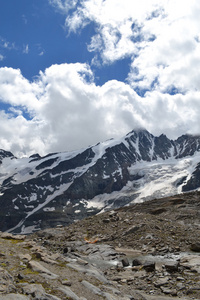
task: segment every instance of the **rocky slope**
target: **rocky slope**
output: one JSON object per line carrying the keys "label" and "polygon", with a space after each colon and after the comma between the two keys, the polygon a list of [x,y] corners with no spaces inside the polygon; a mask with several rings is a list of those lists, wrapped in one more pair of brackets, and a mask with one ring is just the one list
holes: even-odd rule
{"label": "rocky slope", "polygon": [[149,201],[114,210],[90,217],[66,227],[49,228],[27,236],[1,233],[0,238],[0,299],[49,300],[83,299],[92,300],[100,299],[117,300],[141,300],[200,299],[200,192],[193,192]]}
{"label": "rocky slope", "polygon": [[200,136],[183,135],[174,141],[169,139],[164,135],[155,138],[148,130],[135,130],[118,140],[111,140],[78,151],[61,153],[53,153],[41,158],[37,153],[28,158],[17,159],[9,152],[0,150],[0,230],[16,233],[30,233],[42,229],[59,225],[66,225],[104,210],[116,209],[132,202],[137,202],[176,194],[200,188]]}

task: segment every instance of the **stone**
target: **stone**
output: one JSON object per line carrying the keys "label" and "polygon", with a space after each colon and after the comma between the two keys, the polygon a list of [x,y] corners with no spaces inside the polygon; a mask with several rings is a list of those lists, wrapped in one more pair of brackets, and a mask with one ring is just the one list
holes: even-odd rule
{"label": "stone", "polygon": [[23,286],[22,291],[23,289],[23,294],[30,295],[33,297],[40,298],[45,295],[45,291],[41,284],[25,284],[27,285]]}
{"label": "stone", "polygon": [[108,281],[102,272],[98,269],[91,265],[88,265],[84,266],[74,262],[72,262],[67,264],[67,267],[69,267],[79,272],[81,272],[90,276],[94,277],[100,281],[100,282],[107,283]]}
{"label": "stone", "polygon": [[17,277],[20,281],[21,280],[25,277],[19,273],[18,273]]}
{"label": "stone", "polygon": [[55,279],[59,276],[55,274],[50,271],[46,268],[42,266],[39,262],[32,260],[30,262],[29,260],[28,267],[30,268],[34,271],[40,273],[46,277],[50,279]]}
{"label": "stone", "polygon": [[133,233],[140,229],[140,228],[144,226],[144,224],[140,224],[142,225],[135,225],[131,227],[122,234],[124,237],[124,235],[128,235]]}
{"label": "stone", "polygon": [[97,287],[85,280],[83,280],[82,283],[84,286],[95,294],[98,295],[103,296],[103,292],[100,290],[101,289]]}
{"label": "stone", "polygon": [[178,269],[180,265],[181,264],[177,261],[169,261],[164,264],[164,265],[167,271],[170,272],[174,272],[178,271]]}
{"label": "stone", "polygon": [[138,266],[142,265],[141,261],[137,259],[134,259],[132,262],[132,266],[135,267],[133,266]]}
{"label": "stone", "polygon": [[197,243],[192,244],[190,247],[191,250],[195,252],[200,252],[200,242],[195,242]]}
{"label": "stone", "polygon": [[63,292],[66,296],[73,300],[80,300],[80,299],[69,287],[65,286],[61,286],[60,288],[59,286],[59,290]]}
{"label": "stone", "polygon": [[103,219],[103,221],[102,219],[103,223],[109,223],[110,221],[110,219]]}
{"label": "stone", "polygon": [[41,284],[26,284],[26,285],[22,287],[23,293],[27,295],[29,295],[35,299],[40,300],[40,299],[43,300],[43,299],[48,300],[61,300],[61,299],[57,297],[46,293],[44,289]]}
{"label": "stone", "polygon": [[19,258],[24,262],[26,263],[30,261],[32,258],[30,254],[19,254]]}
{"label": "stone", "polygon": [[143,268],[148,272],[153,272],[155,269],[155,262],[147,261],[145,261],[143,265]]}
{"label": "stone", "polygon": [[165,278],[160,278],[155,282],[154,283],[155,288],[156,287],[160,287],[168,283],[169,281],[169,277],[163,277]]}
{"label": "stone", "polygon": [[176,284],[176,288],[179,290],[181,290],[185,289],[185,285],[183,283],[179,282]]}
{"label": "stone", "polygon": [[88,265],[88,262],[85,260],[78,258],[77,261],[80,265]]}
{"label": "stone", "polygon": [[70,252],[70,251],[69,247],[64,247],[63,250],[63,254],[66,254]]}
{"label": "stone", "polygon": [[30,300],[30,298],[24,295],[19,294],[11,293],[12,294],[0,295],[0,300]]}
{"label": "stone", "polygon": [[24,235],[16,235],[6,232],[2,232],[4,233],[1,233],[0,237],[6,239],[23,240],[25,240],[26,236]]}
{"label": "stone", "polygon": [[166,287],[161,287],[162,292],[165,294],[172,295],[172,296],[176,296],[177,295],[177,291],[174,289],[164,288]]}
{"label": "stone", "polygon": [[128,267],[130,265],[127,257],[122,259],[122,263],[123,267]]}
{"label": "stone", "polygon": [[7,271],[0,267],[0,293],[11,293],[16,291],[16,289],[14,285],[14,280],[13,278]]}
{"label": "stone", "polygon": [[66,279],[62,281],[62,285],[69,286],[73,285],[72,284],[72,282]]}
{"label": "stone", "polygon": [[184,278],[179,276],[179,277],[176,278],[178,282],[179,281],[185,281]]}

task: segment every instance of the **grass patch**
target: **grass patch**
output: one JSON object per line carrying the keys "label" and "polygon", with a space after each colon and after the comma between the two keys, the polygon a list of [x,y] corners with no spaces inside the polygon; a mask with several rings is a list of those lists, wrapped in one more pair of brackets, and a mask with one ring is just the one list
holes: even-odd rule
{"label": "grass patch", "polygon": [[13,244],[18,244],[24,242],[23,240],[13,239],[9,239],[9,241]]}
{"label": "grass patch", "polygon": [[6,263],[1,263],[1,267],[8,267]]}
{"label": "grass patch", "polygon": [[33,271],[32,269],[28,268],[27,267],[24,271],[24,274],[27,275],[36,275],[41,274],[37,271]]}

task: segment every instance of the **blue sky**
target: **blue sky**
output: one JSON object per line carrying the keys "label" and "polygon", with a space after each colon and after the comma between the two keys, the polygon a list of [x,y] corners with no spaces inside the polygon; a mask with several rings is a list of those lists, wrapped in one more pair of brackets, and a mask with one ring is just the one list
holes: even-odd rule
{"label": "blue sky", "polygon": [[[74,63],[78,62],[91,64],[94,54],[88,51],[87,46],[90,42],[91,36],[95,34],[94,24],[88,24],[81,32],[77,34],[72,31],[69,35],[68,29],[64,27],[66,16],[63,12],[56,9],[46,0],[34,1],[36,0],[21,0],[17,2],[13,0],[0,1],[1,10],[0,11],[0,23],[1,33],[0,37],[1,47],[1,55],[5,56],[0,63],[0,67],[6,67],[19,68],[24,77],[32,81],[38,74],[40,70],[44,71],[45,69],[54,64],[70,63]],[[125,80],[128,74],[130,61],[129,59],[123,59],[110,65],[98,67],[93,66],[92,68],[95,73],[95,80],[98,84],[102,84],[111,79]]]}
{"label": "blue sky", "polygon": [[199,116],[200,110],[199,96],[200,60],[200,24],[199,20],[200,6],[197,1],[190,0],[143,0],[139,1],[133,0],[0,0],[0,148],[11,151],[17,156],[28,155],[38,152],[42,155],[51,152],[78,149],[113,137],[117,138],[138,127],[143,127],[156,135],[164,133],[173,139],[184,133],[200,134]]}

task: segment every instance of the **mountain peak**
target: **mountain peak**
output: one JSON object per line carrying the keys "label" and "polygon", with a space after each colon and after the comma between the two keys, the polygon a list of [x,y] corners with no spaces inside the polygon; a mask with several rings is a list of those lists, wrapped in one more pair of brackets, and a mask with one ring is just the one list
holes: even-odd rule
{"label": "mountain peak", "polygon": [[126,136],[133,135],[134,134],[138,134],[136,135],[141,134],[147,134],[151,135],[152,134],[148,132],[145,128],[139,127],[137,128],[136,128],[129,132]]}
{"label": "mountain peak", "polygon": [[121,207],[135,201],[142,201],[175,194],[181,192],[200,188],[200,138],[186,135],[174,141],[169,139],[163,134],[157,137],[142,128],[137,128],[120,139],[112,139],[78,151],[54,153],[41,157],[37,154],[33,155],[29,158],[13,159],[12,153],[1,150],[2,159],[0,175],[0,207],[1,211],[0,230],[18,233],[27,233],[48,227],[54,227],[60,224],[67,225],[75,221],[102,211]]}

